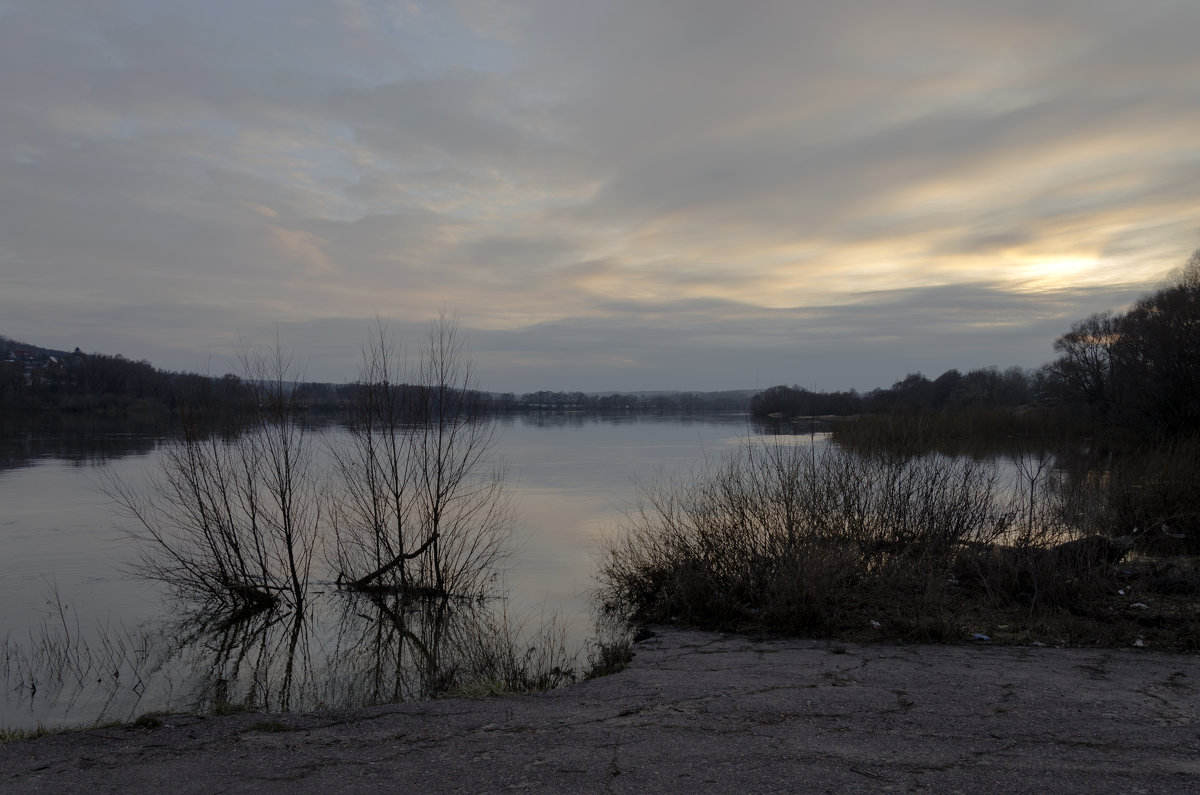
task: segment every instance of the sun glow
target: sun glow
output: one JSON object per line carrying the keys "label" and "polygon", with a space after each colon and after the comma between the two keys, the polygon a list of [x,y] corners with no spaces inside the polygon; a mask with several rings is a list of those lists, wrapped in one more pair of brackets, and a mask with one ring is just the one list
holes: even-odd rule
{"label": "sun glow", "polygon": [[1034,292],[1070,288],[1092,281],[1091,273],[1096,270],[1097,260],[1089,257],[1057,257],[1053,258],[1041,258],[1018,264],[1014,270],[1014,278],[1018,283],[1020,290]]}

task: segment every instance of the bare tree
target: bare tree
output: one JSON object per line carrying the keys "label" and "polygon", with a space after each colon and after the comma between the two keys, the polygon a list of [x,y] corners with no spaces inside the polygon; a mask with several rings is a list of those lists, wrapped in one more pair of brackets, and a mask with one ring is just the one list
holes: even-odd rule
{"label": "bare tree", "polygon": [[295,607],[302,608],[321,518],[321,506],[317,488],[313,451],[302,408],[296,399],[295,387],[300,381],[299,370],[292,356],[285,352],[277,337],[273,347],[264,354],[245,347],[239,356],[243,369],[256,386],[259,410],[253,415],[257,428],[248,438],[244,446],[253,448],[258,459],[257,480],[266,500],[265,524],[273,558],[282,564],[283,574],[275,576],[284,581]]}
{"label": "bare tree", "polygon": [[136,520],[135,538],[142,542],[135,568],[146,577],[163,582],[178,592],[236,610],[261,609],[285,601],[298,610],[303,606],[320,515],[307,431],[293,397],[295,364],[277,341],[273,350],[265,355],[244,347],[239,354],[241,366],[256,395],[247,427],[213,429],[186,415],[183,438],[164,449],[159,470],[145,489],[114,479],[104,483],[107,493]]}
{"label": "bare tree", "polygon": [[1094,315],[1076,324],[1054,343],[1060,358],[1049,365],[1050,383],[1069,408],[1084,407],[1098,419],[1115,422],[1148,434],[1190,435],[1200,422],[1200,277],[1200,250],[1182,268],[1174,272],[1163,287],[1139,299],[1125,313]]}
{"label": "bare tree", "polygon": [[405,369],[399,341],[391,335],[383,321],[378,319],[363,350],[358,382],[353,385],[349,429],[350,444],[331,446],[339,481],[333,498],[334,565],[343,580],[349,572],[389,571],[395,575],[401,588],[407,587],[411,548],[418,533],[413,502],[416,494],[411,447],[409,391],[402,382]]}
{"label": "bare tree", "polygon": [[366,346],[356,391],[351,450],[337,453],[343,489],[335,520],[338,581],[351,588],[387,587],[441,594],[468,594],[482,591],[497,562],[506,555],[512,520],[501,465],[494,459],[495,423],[481,405],[465,343],[455,318],[443,312],[432,322],[415,363],[408,369],[409,383],[395,383],[404,369],[398,345],[378,321]]}
{"label": "bare tree", "polygon": [[1098,313],[1072,325],[1071,331],[1055,340],[1054,348],[1061,356],[1050,365],[1050,372],[1061,386],[1065,396],[1069,396],[1098,412],[1103,419],[1111,410],[1114,397],[1113,371],[1116,347],[1121,337],[1121,319],[1109,313]]}

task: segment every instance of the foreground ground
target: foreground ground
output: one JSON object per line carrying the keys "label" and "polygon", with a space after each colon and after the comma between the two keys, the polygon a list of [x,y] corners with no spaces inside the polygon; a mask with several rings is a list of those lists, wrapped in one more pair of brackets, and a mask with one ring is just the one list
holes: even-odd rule
{"label": "foreground ground", "polygon": [[0,745],[0,790],[10,792],[112,791],[199,792],[345,791],[486,792],[513,789],[539,791],[893,791],[926,788],[938,791],[1075,792],[1200,792],[1200,657],[1138,650],[1097,650],[1024,647],[859,645],[809,640],[762,640],[657,627],[655,637],[637,644],[633,665],[617,675],[534,696],[403,704],[335,714],[164,717],[162,725],[92,730]]}

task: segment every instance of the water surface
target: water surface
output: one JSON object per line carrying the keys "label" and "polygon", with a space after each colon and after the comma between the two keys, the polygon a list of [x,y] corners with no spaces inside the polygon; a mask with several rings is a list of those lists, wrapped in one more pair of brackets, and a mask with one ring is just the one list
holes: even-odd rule
{"label": "water surface", "polygon": [[[82,422],[0,427],[0,636],[10,657],[0,676],[8,685],[0,705],[0,727],[83,724],[100,719],[126,720],[151,710],[204,708],[239,699],[262,709],[352,705],[356,702],[418,697],[436,683],[429,661],[471,654],[470,645],[494,629],[492,618],[459,608],[449,628],[393,603],[333,596],[329,583],[316,582],[313,614],[301,625],[280,616],[266,616],[235,626],[195,614],[128,570],[134,553],[129,524],[101,488],[106,477],[139,483],[156,470],[169,437],[157,428]],[[752,432],[745,416],[609,418],[574,414],[517,415],[500,420],[496,454],[506,463],[518,518],[515,529],[516,550],[503,571],[503,614],[533,627],[553,616],[570,651],[582,650],[593,631],[591,604],[597,547],[635,503],[638,482],[700,465]],[[420,675],[401,681],[394,670],[414,665]],[[115,658],[114,671],[100,671],[99,660]],[[344,431],[333,425],[323,431],[336,439]]]}

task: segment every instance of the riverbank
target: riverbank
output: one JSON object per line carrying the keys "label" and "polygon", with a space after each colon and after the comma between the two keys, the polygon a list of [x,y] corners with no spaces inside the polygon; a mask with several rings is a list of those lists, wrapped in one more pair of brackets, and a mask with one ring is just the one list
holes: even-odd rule
{"label": "riverbank", "polygon": [[332,714],[235,715],[220,717],[166,716],[134,726],[68,733],[0,746],[0,789],[10,792],[176,792],[369,791],[478,792],[512,789],[539,791],[702,791],[1005,790],[1009,792],[1196,792],[1200,783],[1200,656],[1129,649],[854,644],[800,639],[764,639],[655,627],[655,636],[637,644],[632,665],[619,674],[532,696],[400,704]]}

